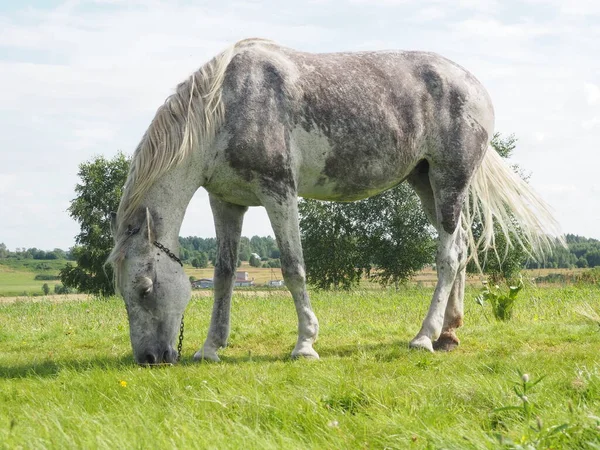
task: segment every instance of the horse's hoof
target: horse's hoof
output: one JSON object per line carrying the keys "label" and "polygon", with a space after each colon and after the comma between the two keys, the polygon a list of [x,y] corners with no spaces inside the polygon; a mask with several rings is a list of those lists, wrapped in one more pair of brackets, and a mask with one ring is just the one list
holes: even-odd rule
{"label": "horse's hoof", "polygon": [[220,362],[220,358],[218,356],[215,351],[209,350],[203,348],[201,349],[195,353],[193,359],[196,361]]}
{"label": "horse's hoof", "polygon": [[294,349],[294,350],[291,355],[292,359],[301,359],[299,358],[308,359],[316,359],[316,360],[320,359],[318,354],[313,348],[309,346],[304,346],[306,347],[298,348]]}
{"label": "horse's hoof", "polygon": [[459,344],[459,339],[452,333],[445,332],[441,334],[439,338],[433,343],[434,350],[447,351],[451,351],[455,349]]}
{"label": "horse's hoof", "polygon": [[416,349],[425,350],[433,353],[434,349],[432,344],[431,339],[426,336],[419,336],[415,338],[409,343],[409,347],[412,349]]}

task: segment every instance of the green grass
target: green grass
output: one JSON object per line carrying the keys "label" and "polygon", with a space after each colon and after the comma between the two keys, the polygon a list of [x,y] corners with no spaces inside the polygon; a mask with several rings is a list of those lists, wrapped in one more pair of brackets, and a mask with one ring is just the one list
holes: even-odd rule
{"label": "green grass", "polygon": [[[511,322],[487,321],[491,314],[475,304],[476,290],[467,293],[465,327],[460,330],[461,345],[455,352],[430,354],[407,349],[408,340],[417,332],[430,300],[431,290],[412,288],[399,292],[313,293],[312,300],[321,324],[321,338],[315,347],[321,356],[321,361],[289,360],[296,336],[295,310],[289,297],[234,297],[230,346],[221,353],[221,364],[193,363],[190,357],[204,341],[212,302],[205,298],[194,299],[187,310],[183,360],[178,366],[150,369],[137,367],[132,361],[125,310],[120,299],[57,303],[24,301],[0,306],[0,448],[415,448],[500,448],[500,439],[533,444],[535,448],[598,448],[600,444],[600,419],[589,416],[600,416],[600,326],[574,312],[584,304],[597,305],[600,288],[580,287],[528,289],[520,293]],[[541,432],[534,431],[536,420],[526,422],[519,410],[497,410],[502,407],[521,404],[512,387],[519,380],[518,369],[535,379],[546,375],[529,396],[533,417],[541,419]],[[566,424],[552,435],[552,427]]]}

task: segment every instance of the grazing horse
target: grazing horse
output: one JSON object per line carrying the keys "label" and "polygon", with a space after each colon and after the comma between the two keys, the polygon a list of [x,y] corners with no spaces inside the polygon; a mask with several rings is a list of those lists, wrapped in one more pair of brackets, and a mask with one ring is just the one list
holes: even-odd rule
{"label": "grazing horse", "polygon": [[[434,53],[406,51],[312,54],[294,50],[260,38],[237,42],[193,73],[160,107],[135,152],[120,205],[112,221],[115,246],[108,260],[114,267],[116,287],[125,298],[134,357],[141,364],[170,363],[178,359],[173,347],[190,294],[190,283],[177,256],[180,227],[189,201],[200,186],[208,191],[215,224],[218,247],[214,273],[214,305],[207,339],[194,358],[218,361],[217,351],[227,345],[230,327],[230,310],[243,217],[249,206],[265,206],[281,253],[282,274],[293,298],[298,317],[298,340],[291,357],[319,358],[313,347],[320,329],[307,293],[298,217],[297,196],[322,200],[347,201],[367,198],[407,180],[419,196],[427,216],[439,234],[436,264],[438,279],[431,305],[418,334],[410,343],[412,348],[452,350],[459,342],[454,331],[462,325],[465,272],[468,250],[493,248],[493,220],[507,233],[517,225],[523,241],[534,252],[542,252],[551,245],[559,229],[544,203],[489,148],[494,126],[494,114],[489,94],[471,74],[458,65]],[[476,241],[470,231],[474,219],[484,224],[483,237]]]}

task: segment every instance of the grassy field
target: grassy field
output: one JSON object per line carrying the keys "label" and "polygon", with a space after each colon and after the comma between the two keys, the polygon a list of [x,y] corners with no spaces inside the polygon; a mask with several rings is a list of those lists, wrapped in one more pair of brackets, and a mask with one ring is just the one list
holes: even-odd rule
{"label": "grassy field", "polygon": [[2,268],[0,271],[0,296],[42,295],[43,293],[42,287],[44,283],[47,283],[52,292],[55,285],[60,284],[60,280],[35,280],[35,272],[15,270],[0,266]]}
{"label": "grassy field", "polygon": [[[600,448],[600,326],[575,311],[589,304],[598,312],[599,287],[573,287],[532,289],[521,292],[513,321],[498,323],[473,300],[478,292],[471,287],[467,293],[465,327],[460,330],[461,345],[455,352],[430,354],[407,349],[407,342],[417,331],[427,307],[432,289],[412,288],[399,291],[365,291],[348,294],[313,292],[313,304],[321,323],[321,337],[316,345],[321,361],[289,360],[296,336],[295,308],[288,296],[234,297],[230,346],[221,353],[221,364],[192,363],[191,356],[205,338],[211,306],[210,298],[194,298],[187,309],[183,360],[178,366],[153,369],[137,367],[132,361],[125,310],[120,299],[55,303],[22,301],[0,306],[0,448],[388,448],[410,449],[457,448]],[[514,384],[523,384],[518,370],[529,375],[528,386],[545,377],[527,393],[527,404],[514,393]]]}

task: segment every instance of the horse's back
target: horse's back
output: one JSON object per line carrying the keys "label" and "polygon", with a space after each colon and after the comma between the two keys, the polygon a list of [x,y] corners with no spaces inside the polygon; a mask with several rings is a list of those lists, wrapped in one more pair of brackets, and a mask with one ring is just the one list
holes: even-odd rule
{"label": "horse's back", "polygon": [[446,136],[455,126],[458,120],[487,134],[493,129],[493,111],[487,94],[479,82],[465,69],[434,53],[402,51],[310,54],[264,42],[246,46],[238,52],[229,65],[224,82],[224,100],[226,104],[226,125],[231,144],[227,149],[229,162],[247,173],[268,171],[270,178],[293,178],[300,195],[322,199],[351,200],[368,196],[393,186],[403,180],[428,151],[444,151],[439,144],[453,136]]}

